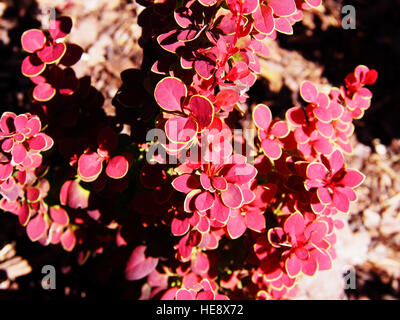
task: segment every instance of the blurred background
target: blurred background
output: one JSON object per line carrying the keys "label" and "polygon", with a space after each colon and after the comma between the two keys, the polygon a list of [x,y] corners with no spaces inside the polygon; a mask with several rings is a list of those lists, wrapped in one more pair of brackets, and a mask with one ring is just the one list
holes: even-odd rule
{"label": "blurred background", "polygon": [[[330,85],[339,86],[347,74],[361,63],[379,72],[378,82],[370,89],[374,95],[371,107],[362,119],[357,121],[353,142],[354,154],[347,157],[348,166],[362,171],[367,177],[363,185],[357,189],[358,201],[352,205],[350,214],[342,217],[346,227],[338,233],[337,256],[333,270],[318,273],[314,278],[304,278],[299,285],[299,299],[400,299],[400,80],[400,0],[359,1],[323,0],[324,8],[305,15],[303,21],[294,25],[294,36],[279,35],[278,40],[267,42],[271,52],[270,58],[261,60],[262,71],[257,82],[250,91],[249,103],[267,103],[276,115],[282,115],[286,109],[298,104],[298,85],[305,79],[313,81],[321,88]],[[131,0],[0,0],[0,113],[5,111],[24,112],[29,109],[31,82],[20,74],[20,66],[24,56],[20,46],[20,36],[25,30],[48,25],[50,9],[54,8],[73,19],[74,27],[68,40],[81,46],[86,52],[74,69],[78,76],[90,75],[94,87],[102,93],[105,99],[104,109],[109,115],[114,112],[111,101],[121,84],[120,72],[129,68],[139,68],[142,60],[142,51],[138,44],[141,32],[136,19],[142,8]],[[130,287],[117,273],[105,278],[96,271],[110,268],[106,255],[90,260],[83,266],[74,265],[72,256],[57,246],[44,247],[29,240],[16,217],[8,213],[0,212],[0,299],[81,297],[98,298],[132,298]],[[44,291],[41,285],[43,265],[55,265],[57,272],[56,290]],[[343,29],[340,24],[344,16],[341,11],[344,5],[352,5],[356,10],[356,29]],[[355,274],[355,287],[346,288],[345,278],[350,272]]]}

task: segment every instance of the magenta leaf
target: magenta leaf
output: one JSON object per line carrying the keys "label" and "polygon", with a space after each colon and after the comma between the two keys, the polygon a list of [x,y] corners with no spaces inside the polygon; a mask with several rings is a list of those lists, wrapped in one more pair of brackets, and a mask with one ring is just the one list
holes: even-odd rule
{"label": "magenta leaf", "polygon": [[135,248],[130,257],[126,266],[125,271],[125,275],[126,279],[130,281],[137,280],[141,279],[147,276],[154,271],[158,263],[159,258],[146,257],[145,252],[147,248],[146,246],[142,245]]}
{"label": "magenta leaf", "polygon": [[63,43],[59,43],[45,47],[37,53],[38,56],[44,63],[49,64],[56,63],[61,60],[61,59],[64,55],[67,49],[66,45]]}
{"label": "magenta leaf", "polygon": [[283,228],[285,232],[291,235],[295,236],[299,235],[303,233],[305,228],[305,223],[302,214],[297,212],[298,213],[293,213],[285,222]]}
{"label": "magenta leaf", "polygon": [[124,177],[127,173],[129,168],[129,164],[127,160],[124,156],[114,156],[109,162],[107,166],[105,171],[107,175],[111,178],[116,179],[120,179]]}
{"label": "magenta leaf", "polygon": [[42,31],[37,29],[32,29],[24,32],[21,37],[21,41],[22,47],[25,51],[29,53],[33,53],[42,49],[44,46],[46,42],[46,37]]}
{"label": "magenta leaf", "polygon": [[69,228],[67,228],[65,232],[61,235],[60,242],[61,240],[61,244],[65,250],[70,252],[71,251],[73,250],[76,244],[76,237],[74,232]]}
{"label": "magenta leaf", "polygon": [[182,104],[187,94],[187,90],[185,85],[180,79],[172,77],[166,77],[159,82],[156,87],[154,92],[155,98],[160,107],[167,111],[182,111]]}
{"label": "magenta leaf", "polygon": [[41,83],[36,86],[33,91],[33,95],[34,99],[41,102],[45,102],[50,100],[54,97],[56,93],[56,89],[51,86],[50,84],[46,83]]}
{"label": "magenta leaf", "polygon": [[214,107],[210,100],[203,96],[197,95],[195,95],[190,98],[189,105],[193,116],[196,120],[201,130],[210,126],[213,120],[214,114]]}
{"label": "magenta leaf", "polygon": [[227,190],[221,192],[221,198],[224,204],[228,207],[234,209],[234,208],[238,208],[242,205],[243,199],[242,191],[241,190],[237,185],[229,183],[227,189]]}
{"label": "magenta leaf", "polygon": [[66,226],[69,222],[69,217],[65,209],[64,209],[59,206],[55,206],[50,208],[50,216],[53,221],[60,225]]}
{"label": "magenta leaf", "polygon": [[260,5],[256,11],[252,14],[254,19],[254,26],[260,33],[269,35],[270,34],[274,31],[275,25],[275,21],[273,15],[273,11],[271,7],[267,5],[263,4],[260,4]]}
{"label": "magenta leaf", "polygon": [[89,199],[90,192],[82,187],[77,180],[67,180],[63,185],[60,192],[60,203],[63,205],[67,205],[74,209],[82,208],[83,209],[87,208]]}
{"label": "magenta leaf", "polygon": [[184,174],[174,179],[173,183],[172,181],[172,186],[178,191],[182,192],[186,194],[199,187],[200,185],[199,181],[196,178],[189,174]]}
{"label": "magenta leaf", "polygon": [[38,214],[28,222],[26,229],[27,234],[31,241],[36,241],[43,237],[46,231],[47,231],[48,225],[43,215],[44,214]]}
{"label": "magenta leaf", "polygon": [[231,217],[233,216],[230,217],[227,223],[227,230],[229,234],[229,235],[232,239],[236,239],[243,235],[246,229],[246,225],[243,217],[239,214],[238,215]]}
{"label": "magenta leaf", "polygon": [[196,197],[195,202],[196,209],[200,211],[201,212],[203,212],[209,209],[213,206],[214,202],[214,198],[208,191],[204,191],[206,192],[203,192]]}
{"label": "magenta leaf", "polygon": [[253,113],[253,120],[255,124],[259,129],[268,130],[270,126],[272,119],[272,114],[270,110],[267,106],[263,104],[259,104],[254,108]]}
{"label": "magenta leaf", "polygon": [[45,70],[46,66],[36,55],[31,55],[26,57],[23,61],[21,66],[21,70],[24,76],[29,77],[35,77],[39,75]]}
{"label": "magenta leaf", "polygon": [[93,153],[83,154],[81,155],[78,161],[78,174],[81,179],[86,182],[90,182],[95,181],[100,174],[102,170],[102,164],[104,160],[104,159],[97,154],[92,152]]}
{"label": "magenta leaf", "polygon": [[185,118],[177,116],[178,117],[169,118],[165,124],[165,132],[169,140],[176,143],[180,144],[184,144],[190,141],[195,137],[197,133],[198,127],[196,122],[190,118]]}
{"label": "magenta leaf", "polygon": [[318,95],[318,91],[314,84],[312,82],[308,81],[304,81],[301,86],[300,91],[301,97],[302,97],[304,101],[313,103],[312,102],[316,101],[317,95]]}

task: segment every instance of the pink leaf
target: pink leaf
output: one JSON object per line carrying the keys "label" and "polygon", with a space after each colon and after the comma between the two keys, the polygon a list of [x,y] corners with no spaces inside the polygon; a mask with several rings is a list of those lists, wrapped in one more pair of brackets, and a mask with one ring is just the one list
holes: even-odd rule
{"label": "pink leaf", "polygon": [[46,139],[41,135],[37,135],[28,141],[29,145],[29,148],[33,150],[39,151],[43,150],[46,146]]}
{"label": "pink leaf", "polygon": [[209,55],[202,58],[196,59],[194,63],[194,66],[197,73],[201,78],[208,80],[213,76],[215,69],[216,63],[215,58],[213,55]]}
{"label": "pink leaf", "polygon": [[275,20],[275,29],[280,32],[286,34],[293,34],[293,30],[292,26],[287,18],[283,17],[276,19]]}
{"label": "pink leaf", "polygon": [[273,124],[270,128],[270,133],[275,136],[279,138],[283,138],[287,136],[289,133],[289,129],[287,123],[283,121],[277,121],[273,123]]}
{"label": "pink leaf", "polygon": [[358,171],[354,169],[347,169],[343,177],[338,183],[348,187],[353,188],[357,187],[362,184],[363,180],[364,182],[365,177],[363,174]]}
{"label": "pink leaf", "polygon": [[318,91],[314,84],[312,82],[308,81],[304,81],[301,86],[300,91],[301,97],[302,97],[304,101],[313,103],[312,102],[316,101],[317,95],[318,95]]}
{"label": "pink leaf", "polygon": [[275,160],[279,159],[282,153],[282,152],[281,148],[277,142],[273,140],[266,139],[262,141],[262,148],[265,154],[268,157],[273,160]]}
{"label": "pink leaf", "polygon": [[200,185],[199,181],[196,178],[189,174],[183,174],[173,180],[172,185],[176,190],[186,194],[193,190],[198,188]]}
{"label": "pink leaf", "polygon": [[77,180],[69,180],[64,183],[61,189],[60,194],[60,203],[63,205],[67,205],[74,209],[78,209],[79,208],[84,209],[88,207],[89,198],[90,192],[82,187]]}
{"label": "pink leaf", "polygon": [[331,170],[333,175],[335,174],[344,167],[344,158],[342,153],[338,150],[337,150],[333,152],[329,158],[329,162]]}
{"label": "pink leaf", "polygon": [[301,213],[297,212],[295,213],[294,213],[285,221],[284,226],[283,228],[285,232],[293,236],[297,236],[303,233],[305,228],[305,224],[304,219]]}
{"label": "pink leaf", "polygon": [[169,140],[176,143],[180,144],[184,144],[190,141],[194,138],[197,133],[198,127],[196,122],[190,118],[186,118],[178,116],[169,118],[165,124],[165,132]]}
{"label": "pink leaf", "polygon": [[21,67],[21,71],[24,76],[29,77],[35,77],[39,75],[45,70],[46,66],[36,55],[30,55],[32,56],[27,56],[23,61]]}
{"label": "pink leaf", "polygon": [[65,250],[70,252],[71,251],[73,250],[76,244],[76,237],[74,232],[69,228],[67,228],[65,232],[61,235],[60,242],[61,240],[61,244]]}
{"label": "pink leaf", "polygon": [[205,97],[199,95],[195,95],[190,98],[189,104],[190,106],[190,110],[193,116],[196,120],[198,124],[200,129],[206,128],[211,125],[214,115],[214,107],[210,100]]}
{"label": "pink leaf", "polygon": [[285,265],[286,271],[289,276],[290,277],[294,278],[295,277],[300,273],[301,269],[301,265],[300,260],[296,257],[298,256],[294,255],[292,256],[286,260]]}
{"label": "pink leaf", "polygon": [[53,221],[60,225],[66,226],[69,222],[69,217],[66,211],[62,208],[58,206],[55,206],[50,208],[50,216]]}
{"label": "pink leaf", "polygon": [[145,277],[155,270],[158,263],[158,258],[146,257],[145,252],[148,247],[142,245],[135,248],[130,257],[126,266],[125,271],[125,275],[126,279],[132,281],[141,279]]}
{"label": "pink leaf", "polygon": [[37,188],[31,187],[26,189],[27,197],[28,201],[31,202],[35,202],[39,200],[40,194],[40,190]]}
{"label": "pink leaf", "polygon": [[239,101],[239,95],[235,90],[231,89],[224,89],[219,92],[216,96],[215,105],[221,107],[229,107],[235,104]]}
{"label": "pink leaf", "polygon": [[301,270],[303,273],[304,274],[308,276],[314,276],[318,269],[318,264],[316,259],[312,257],[311,257],[307,260],[302,262]]}
{"label": "pink leaf", "polygon": [[202,252],[197,252],[196,256],[192,264],[192,270],[197,274],[202,274],[208,271],[209,267],[209,262],[208,258],[206,254]]}
{"label": "pink leaf", "polygon": [[213,177],[211,181],[212,181],[212,183],[213,187],[217,189],[222,191],[227,189],[227,182],[225,178],[221,177]]}
{"label": "pink leaf", "polygon": [[257,232],[262,232],[262,230],[264,230],[266,226],[266,223],[265,216],[257,209],[253,210],[248,210],[245,216],[246,224],[248,228],[253,230]]}
{"label": "pink leaf", "polygon": [[321,187],[317,189],[317,195],[319,200],[320,200],[322,204],[326,204],[327,205],[331,203],[332,201],[331,195],[330,194],[327,188]]}
{"label": "pink leaf", "polygon": [[129,164],[127,160],[124,156],[114,156],[109,162],[107,166],[105,171],[107,175],[111,178],[116,179],[120,179],[124,177],[127,173],[129,168]]}
{"label": "pink leaf", "polygon": [[243,217],[239,213],[238,215],[231,217],[233,216],[230,217],[227,223],[227,230],[229,234],[229,235],[232,239],[236,239],[243,235],[246,229],[246,225]]}
{"label": "pink leaf", "polygon": [[78,174],[81,179],[86,182],[90,182],[95,181],[100,174],[102,170],[102,164],[104,159],[101,157],[96,153],[92,152],[93,153],[83,154],[81,155],[78,161]]}
{"label": "pink leaf", "polygon": [[296,5],[294,0],[269,0],[268,3],[272,8],[275,15],[280,16],[289,16],[295,13],[296,11]]}
{"label": "pink leaf", "polygon": [[186,196],[184,202],[184,210],[189,213],[194,211],[196,209],[195,204],[195,196],[199,194],[202,191],[197,189],[189,192]]}
{"label": "pink leaf", "polygon": [[215,199],[213,207],[210,210],[210,217],[222,223],[226,223],[227,219],[228,220],[230,212],[230,209],[223,204],[218,196],[216,196]]}
{"label": "pink leaf", "polygon": [[11,175],[13,171],[13,167],[10,162],[5,164],[0,163],[0,181],[8,179]]}
{"label": "pink leaf", "polygon": [[188,219],[184,218],[186,219],[181,220],[177,218],[176,218],[172,220],[171,225],[171,231],[173,235],[177,236],[181,236],[187,233],[189,229],[190,225]]}
{"label": "pink leaf", "polygon": [[26,31],[22,34],[21,38],[21,42],[23,49],[27,52],[32,53],[42,49],[44,46],[46,42],[46,38],[44,34],[41,30],[36,29],[32,29],[27,31]]}
{"label": "pink leaf", "polygon": [[183,42],[179,41],[177,37],[179,33],[176,29],[172,29],[174,30],[169,31],[158,36],[157,39],[158,44],[165,50],[167,51],[175,54],[178,49],[179,48],[184,46]]}
{"label": "pink leaf", "polygon": [[167,111],[182,111],[181,105],[182,106],[183,101],[187,94],[187,90],[185,85],[180,79],[172,77],[166,77],[159,82],[156,87],[154,95],[156,100],[160,107]]}
{"label": "pink leaf", "polygon": [[259,129],[268,130],[270,126],[272,119],[272,114],[270,110],[267,106],[263,104],[259,104],[254,108],[253,113],[253,119],[255,124]]}
{"label": "pink leaf", "polygon": [[269,35],[270,34],[274,31],[275,25],[273,14],[273,11],[271,7],[263,4],[261,4],[258,8],[252,15],[254,19],[254,26],[256,30],[263,34]]}
{"label": "pink leaf", "polygon": [[203,212],[209,209],[213,206],[214,202],[214,198],[209,191],[204,191],[196,197],[195,202],[196,209],[200,211],[201,212]]}
{"label": "pink leaf", "polygon": [[27,155],[27,152],[25,148],[22,144],[19,144],[15,145],[11,152],[13,159],[14,162],[18,164],[21,164],[25,159]]}
{"label": "pink leaf", "polygon": [[59,62],[66,52],[67,46],[63,43],[59,43],[45,47],[37,53],[38,56],[44,63],[49,64],[55,63]]}
{"label": "pink leaf", "polygon": [[238,164],[231,166],[228,170],[224,175],[224,177],[227,182],[236,184],[240,185],[245,184],[249,182],[253,179],[254,179],[257,173],[257,170],[250,164],[245,164],[247,163],[243,164]]}
{"label": "pink leaf", "polygon": [[341,192],[337,189],[335,189],[333,195],[333,206],[340,211],[344,213],[348,213],[349,209],[349,204],[350,206],[349,200],[345,194]]}
{"label": "pink leaf", "polygon": [[196,291],[192,290],[180,289],[176,292],[176,300],[195,300],[196,298]]}
{"label": "pink leaf", "polygon": [[55,96],[56,92],[55,88],[53,88],[50,84],[46,83],[40,83],[35,87],[33,91],[33,95],[34,99],[40,102],[45,102],[50,100]]}
{"label": "pink leaf", "polygon": [[239,208],[242,204],[243,200],[243,196],[241,190],[237,185],[229,183],[227,189],[227,190],[221,192],[221,198],[223,202],[227,207],[232,208]]}
{"label": "pink leaf", "polygon": [[31,241],[36,241],[43,237],[46,231],[48,226],[47,223],[42,214],[37,214],[34,218],[30,220],[26,228],[26,230],[27,234]]}
{"label": "pink leaf", "polygon": [[325,179],[328,172],[326,168],[323,164],[316,162],[312,163],[310,163],[307,167],[306,174],[307,178],[311,179],[312,180],[321,180]]}

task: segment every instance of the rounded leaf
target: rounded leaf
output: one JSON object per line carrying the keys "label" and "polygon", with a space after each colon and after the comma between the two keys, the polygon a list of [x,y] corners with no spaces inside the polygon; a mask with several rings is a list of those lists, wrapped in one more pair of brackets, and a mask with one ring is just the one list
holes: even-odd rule
{"label": "rounded leaf", "polygon": [[160,81],[157,85],[155,89],[155,93],[154,93],[156,101],[160,107],[167,111],[182,111],[181,107],[185,98],[187,94],[187,89],[184,83],[180,79],[172,77],[166,77]]}
{"label": "rounded leaf", "polygon": [[101,157],[96,153],[90,153],[86,154],[82,154],[79,159],[78,162],[78,174],[81,179],[86,182],[90,182],[95,181],[100,174],[102,170],[103,158]]}
{"label": "rounded leaf", "polygon": [[26,52],[33,53],[42,49],[44,46],[46,42],[46,37],[42,31],[37,29],[32,29],[24,32],[21,37],[21,41],[22,47]]}
{"label": "rounded leaf", "polygon": [[38,52],[37,53],[38,57],[45,63],[48,64],[57,63],[64,55],[67,49],[66,45],[63,43],[56,43],[56,44],[44,47],[43,49]]}
{"label": "rounded leaf", "polygon": [[56,93],[56,89],[51,86],[50,84],[46,83],[41,83],[36,86],[33,91],[33,98],[38,101],[43,102],[49,101],[50,100],[54,97]]}
{"label": "rounded leaf", "polygon": [[253,113],[253,119],[255,124],[259,129],[268,130],[271,124],[272,118],[272,114],[268,106],[267,106],[263,104],[259,104],[254,108]]}
{"label": "rounded leaf", "polygon": [[318,95],[318,91],[314,84],[312,82],[308,81],[304,81],[301,86],[300,90],[300,94],[304,101],[312,103],[312,102],[316,101]]}
{"label": "rounded leaf", "polygon": [[105,171],[107,175],[111,178],[116,179],[120,179],[124,177],[127,173],[129,169],[129,164],[127,160],[124,156],[114,156],[109,162],[107,166]]}
{"label": "rounded leaf", "polygon": [[22,63],[21,67],[21,71],[23,75],[30,78],[35,77],[39,75],[45,70],[46,66],[36,55],[30,55],[25,58]]}

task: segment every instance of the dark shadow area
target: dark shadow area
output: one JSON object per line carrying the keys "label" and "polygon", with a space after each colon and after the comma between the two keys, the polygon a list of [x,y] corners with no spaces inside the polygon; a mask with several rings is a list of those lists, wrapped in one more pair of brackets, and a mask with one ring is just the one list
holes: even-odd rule
{"label": "dark shadow area", "polygon": [[380,276],[373,272],[369,272],[365,275],[365,271],[358,270],[356,275],[357,279],[356,284],[356,289],[345,289],[346,294],[348,298],[352,300],[367,297],[372,300],[385,300],[389,296],[396,299],[400,299],[400,292],[393,289],[390,283],[383,283]]}
{"label": "dark shadow area", "polygon": [[247,101],[249,106],[255,105],[263,103],[269,106],[274,117],[278,117],[284,120],[286,111],[293,106],[292,91],[284,84],[279,92],[274,92],[269,89],[269,85],[267,80],[263,78],[259,78],[255,83],[248,92],[249,97]]}
{"label": "dark shadow area", "polygon": [[353,5],[356,10],[356,30],[329,27],[326,31],[320,29],[321,23],[317,15],[313,17],[316,28],[311,36],[306,36],[306,28],[299,22],[294,27],[294,36],[278,36],[280,44],[283,48],[299,51],[305,58],[318,63],[324,67],[323,75],[335,86],[340,85],[347,74],[353,71],[357,65],[362,64],[377,70],[379,74],[378,81],[370,88],[374,95],[371,106],[362,119],[356,122],[356,131],[357,137],[363,144],[371,144],[372,138],[379,138],[384,144],[390,144],[392,138],[400,138],[400,94],[398,76],[400,72],[400,13],[398,9],[400,4],[399,0],[364,1],[358,0],[354,1],[343,1],[343,5]]}

